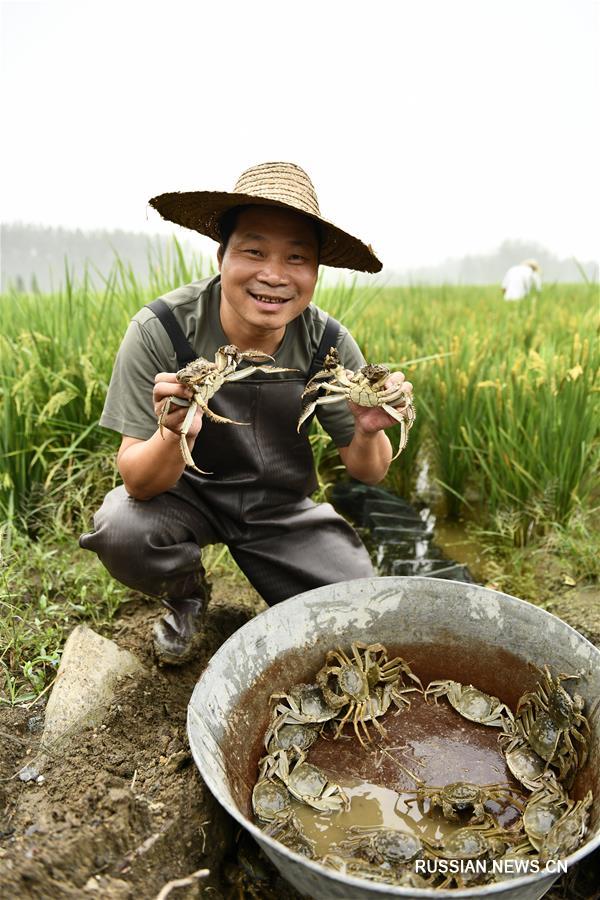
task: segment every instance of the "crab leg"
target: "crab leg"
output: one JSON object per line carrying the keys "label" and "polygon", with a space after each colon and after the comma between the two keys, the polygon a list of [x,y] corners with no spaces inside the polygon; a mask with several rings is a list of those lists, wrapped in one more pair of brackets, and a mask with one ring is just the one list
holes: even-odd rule
{"label": "crab leg", "polygon": [[208,406],[207,402],[199,399],[197,394],[195,402],[196,402],[207,416],[211,420],[216,423],[221,424],[249,425],[251,423],[241,422],[220,416],[212,411]]}
{"label": "crab leg", "polygon": [[166,398],[158,418],[157,423],[159,427],[160,435],[164,440],[163,428],[164,430],[164,420],[169,413],[173,405],[184,407],[189,407],[190,401],[180,397],[172,395]]}
{"label": "crab leg", "polygon": [[277,373],[294,371],[298,371],[300,370],[282,367],[266,366],[251,366],[244,369],[238,370],[226,376],[225,382],[239,381],[252,375],[258,371],[270,373]]}
{"label": "crab leg", "polygon": [[302,425],[312,413],[317,405],[323,405],[342,401],[345,397],[342,395],[332,397],[322,397],[308,405],[303,411],[299,419],[297,427],[297,432],[299,432]]}
{"label": "crab leg", "polygon": [[187,465],[191,467],[198,472],[202,474],[213,474],[210,472],[206,472],[198,468],[195,464],[186,440],[188,432],[199,404],[194,400],[192,400],[180,431],[180,447],[183,458]]}

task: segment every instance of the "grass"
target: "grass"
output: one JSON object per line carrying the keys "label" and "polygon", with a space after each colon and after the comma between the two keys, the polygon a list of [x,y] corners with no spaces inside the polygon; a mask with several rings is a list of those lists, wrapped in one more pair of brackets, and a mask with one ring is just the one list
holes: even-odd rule
{"label": "grass", "polygon": [[[409,497],[416,470],[426,456],[444,495],[449,516],[464,515],[476,497],[478,539],[489,551],[489,578],[505,590],[528,598],[555,588],[561,581],[545,575],[537,564],[554,556],[573,579],[597,580],[598,547],[589,533],[592,485],[599,472],[598,416],[600,355],[598,340],[598,285],[550,285],[539,298],[506,305],[495,287],[363,287],[356,282],[319,287],[315,301],[350,328],[368,360],[401,365],[414,385],[417,418],[406,449],[391,468],[385,485]],[[109,631],[117,609],[130,595],[114,582],[91,555],[77,550],[76,536],[90,526],[92,513],[116,481],[114,457],[120,437],[97,427],[116,351],[131,316],[146,302],[178,286],[213,272],[203,260],[185,259],[176,241],[167,255],[150,258],[148,277],[142,284],[120,258],[101,290],[92,290],[87,279],[75,285],[67,269],[63,286],[53,294],[41,296],[11,292],[0,296],[0,311],[6,326],[0,340],[0,513],[2,517],[2,579],[0,583],[0,660],[6,702],[25,702],[40,692],[53,676],[66,633],[80,620]],[[315,419],[310,436],[320,483],[315,499],[322,500],[343,471],[335,449]],[[226,547],[207,549],[205,565],[219,577],[236,571]],[[390,438],[397,448],[398,429],[391,429]]]}
{"label": "grass", "polygon": [[470,536],[484,548],[484,574],[490,586],[544,607],[557,596],[578,585],[597,585],[600,580],[600,509],[579,509],[573,513],[568,524],[564,526],[547,519],[544,534],[531,540],[527,546],[515,547],[515,537],[521,528],[518,514],[501,513],[484,526],[472,523],[468,529]]}
{"label": "grass", "polygon": [[75,551],[74,537],[43,531],[38,541],[13,529],[9,547],[6,542],[9,529],[6,524],[1,532],[0,629],[0,681],[5,680],[0,695],[0,702],[25,703],[35,698],[55,675],[65,638],[74,626],[83,622],[100,631],[105,630],[121,605],[131,596],[96,560],[92,562]]}

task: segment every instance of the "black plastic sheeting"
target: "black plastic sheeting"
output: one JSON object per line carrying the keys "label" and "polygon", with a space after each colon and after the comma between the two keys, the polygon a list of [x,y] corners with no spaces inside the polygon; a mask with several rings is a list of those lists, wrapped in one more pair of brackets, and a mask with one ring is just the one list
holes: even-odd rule
{"label": "black plastic sheeting", "polygon": [[365,485],[358,482],[340,482],[333,487],[330,501],[340,513],[351,520],[359,531],[372,556],[378,575],[422,576],[475,583],[468,567],[446,557],[442,549],[434,543],[435,518],[428,509],[418,510],[407,501],[382,488]]}

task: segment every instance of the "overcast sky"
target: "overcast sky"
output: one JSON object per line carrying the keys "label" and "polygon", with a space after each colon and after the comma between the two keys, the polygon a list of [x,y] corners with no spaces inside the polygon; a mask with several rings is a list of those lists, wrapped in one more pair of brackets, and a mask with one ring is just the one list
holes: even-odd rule
{"label": "overcast sky", "polygon": [[495,248],[504,238],[534,239],[560,255],[597,258],[600,140],[598,74],[599,2],[591,0],[301,0],[127,2],[2,0],[3,96],[2,220],[86,228],[113,228],[187,236],[192,233],[163,221],[145,201],[168,190],[230,189],[243,168],[265,160],[294,160],[306,169],[316,186],[323,216],[372,244],[388,268],[407,268]]}

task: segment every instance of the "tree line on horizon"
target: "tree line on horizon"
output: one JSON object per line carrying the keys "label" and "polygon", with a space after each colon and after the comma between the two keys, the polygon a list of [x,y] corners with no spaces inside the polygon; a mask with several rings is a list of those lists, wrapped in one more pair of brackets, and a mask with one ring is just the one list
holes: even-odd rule
{"label": "tree line on horizon", "polygon": [[[67,265],[70,279],[81,280],[86,269],[91,283],[100,287],[114,265],[117,254],[140,280],[148,274],[151,254],[164,255],[172,242],[170,237],[117,230],[87,231],[14,223],[2,225],[0,288],[3,292],[13,288],[23,292],[48,293],[65,282]],[[485,254],[472,254],[423,267],[385,272],[387,282],[402,284],[416,283],[435,284],[485,284],[500,283],[508,267],[534,256],[540,264],[545,282],[599,281],[599,262],[560,258],[534,241],[506,240],[495,251]],[[198,252],[189,242],[181,242],[184,253]]]}

